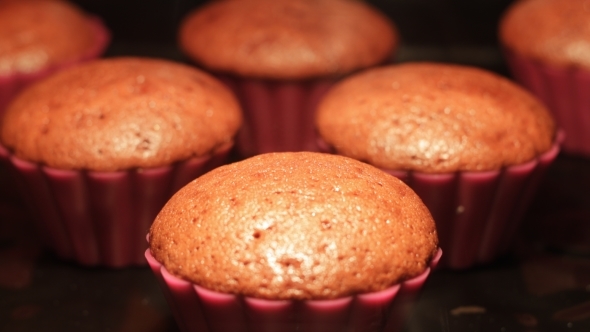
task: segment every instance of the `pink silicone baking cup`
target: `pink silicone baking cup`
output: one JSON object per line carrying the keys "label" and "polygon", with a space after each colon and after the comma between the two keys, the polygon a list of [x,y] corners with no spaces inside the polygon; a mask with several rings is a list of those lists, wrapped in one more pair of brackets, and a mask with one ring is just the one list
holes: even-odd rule
{"label": "pink silicone baking cup", "polygon": [[145,236],[157,214],[167,201],[176,191],[195,178],[224,163],[232,144],[228,144],[211,156],[190,159],[169,166],[149,169],[134,169],[127,171],[104,172],[63,170],[48,167],[22,160],[0,145],[0,159],[9,164],[14,172],[15,181],[32,212],[40,236],[59,257],[90,266],[120,267],[134,265],[145,265],[144,252],[147,247]]}
{"label": "pink silicone baking cup", "polygon": [[300,81],[282,81],[242,78],[233,75],[215,75],[228,86],[240,100],[244,115],[244,123],[237,137],[236,145],[239,153],[244,157],[248,157],[258,154],[273,152],[298,151],[317,151],[316,142],[316,134],[314,124],[316,106],[328,90],[338,80],[334,78]]}
{"label": "pink silicone baking cup", "polygon": [[[497,171],[475,172],[460,172],[437,174],[383,169],[384,171],[395,176],[403,181],[416,192],[430,211],[436,223],[440,246],[445,254],[439,266],[452,269],[463,269],[488,263],[508,252],[515,239],[524,215],[547,169],[559,153],[564,134],[560,131],[553,145],[549,150],[533,160],[523,164],[506,167]],[[322,151],[335,153],[325,142],[319,140],[318,145]]]}
{"label": "pink silicone baking cup", "polygon": [[67,62],[56,64],[50,67],[31,73],[19,73],[7,76],[0,76],[0,117],[7,106],[14,97],[22,90],[29,85],[50,75],[71,66],[98,58],[103,54],[110,42],[110,32],[98,17],[90,16],[89,21],[95,31],[97,38],[96,44],[79,58]]}
{"label": "pink silicone baking cup", "polygon": [[567,153],[590,157],[590,71],[575,67],[560,68],[524,57],[505,48],[504,54],[511,72],[515,80],[529,90],[545,103],[552,112],[559,127],[563,129],[566,136],[561,148]]}
{"label": "pink silicone baking cup", "polygon": [[440,248],[428,268],[420,275],[379,292],[362,294],[331,300],[310,300],[304,301],[282,300],[266,300],[220,293],[209,290],[176,277],[171,274],[153,257],[149,249],[144,254],[162,288],[179,327],[183,331],[223,332],[227,331],[238,332],[268,332],[272,331],[289,332],[301,331],[310,332],[316,331],[329,332],[356,331],[361,332],[400,331],[413,301],[432,270],[438,263],[442,254]]}

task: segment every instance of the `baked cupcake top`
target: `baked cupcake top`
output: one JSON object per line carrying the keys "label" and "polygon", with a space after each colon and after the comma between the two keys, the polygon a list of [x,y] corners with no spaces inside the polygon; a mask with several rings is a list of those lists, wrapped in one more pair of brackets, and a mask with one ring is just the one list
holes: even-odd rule
{"label": "baked cupcake top", "polygon": [[487,171],[529,161],[551,148],[555,134],[555,125],[547,109],[529,93],[510,81],[495,74],[476,68],[454,65],[430,63],[409,63],[373,69],[357,74],[342,81],[330,90],[318,107],[317,126],[320,136],[340,154],[370,163],[378,167],[395,170],[410,170],[435,173],[461,171]]}
{"label": "baked cupcake top", "polygon": [[99,42],[98,38],[102,38],[97,32],[96,24],[91,21],[88,16],[73,4],[55,0],[23,0],[21,1],[0,1],[0,76],[5,76],[17,73],[28,73],[79,59],[94,49]]}
{"label": "baked cupcake top", "polygon": [[241,76],[274,79],[303,79],[346,74],[355,70],[384,62],[391,56],[399,40],[393,22],[363,1],[338,0],[223,0],[212,2],[195,10],[186,17],[180,28],[179,41],[182,50],[196,62],[211,70],[236,74]]}
{"label": "baked cupcake top", "polygon": [[381,290],[424,272],[437,250],[437,235],[432,217],[417,195],[401,181],[371,166],[346,157],[308,152],[265,154],[218,168],[193,181],[174,195],[158,215],[150,231],[150,249],[155,258],[171,273],[213,291],[270,299],[328,299]]}
{"label": "baked cupcake top", "polygon": [[9,105],[0,126],[0,141],[19,158],[60,169],[83,169],[99,171],[113,171],[138,167],[143,168],[163,166],[195,156],[207,155],[221,146],[232,142],[233,137],[241,123],[241,112],[237,101],[228,89],[209,75],[192,67],[163,60],[135,58],[111,58],[91,62],[62,71],[28,88]]}
{"label": "baked cupcake top", "polygon": [[505,13],[499,25],[499,37],[502,44],[519,54],[548,63],[555,65],[581,67],[590,69],[590,1],[586,0],[522,0],[514,3]]}

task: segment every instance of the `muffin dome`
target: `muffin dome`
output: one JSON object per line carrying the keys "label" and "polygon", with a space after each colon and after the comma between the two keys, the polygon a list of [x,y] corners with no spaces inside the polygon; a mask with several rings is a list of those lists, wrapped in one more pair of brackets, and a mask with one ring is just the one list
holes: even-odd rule
{"label": "muffin dome", "polygon": [[96,32],[96,24],[91,21],[87,15],[74,5],[66,2],[54,0],[26,0],[21,1],[0,1],[0,76],[5,76],[17,73],[28,73],[78,60],[102,43],[96,39],[105,37]]}
{"label": "muffin dome", "polygon": [[495,74],[475,68],[453,65],[429,63],[410,63],[368,70],[342,81],[331,90],[318,106],[317,127],[322,138],[340,154],[364,161],[381,168],[396,170],[411,170],[433,173],[461,171],[486,171],[527,162],[551,148],[555,138],[555,125],[548,111],[537,99],[515,84]]}
{"label": "muffin dome", "polygon": [[150,231],[150,249],[153,255],[170,273],[213,291],[270,299],[327,299],[381,290],[422,273],[437,250],[437,235],[432,217],[419,198],[401,181],[369,165],[344,157],[308,152],[265,154],[218,168],[193,181],[175,194],[158,215]]}
{"label": "muffin dome", "polygon": [[194,68],[164,60],[133,58],[113,58],[91,62],[65,70],[32,86],[17,97],[8,107],[0,128],[0,138],[3,145],[13,151],[16,156],[22,159],[61,169],[85,169],[97,171],[115,171],[120,169],[159,167],[190,158],[206,155],[231,142],[241,123],[241,115],[238,103],[230,91],[212,77]]}
{"label": "muffin dome", "polygon": [[188,14],[179,30],[179,43],[184,52],[198,63],[211,70],[236,74],[243,76],[273,79],[297,79],[339,75],[383,62],[392,54],[398,42],[398,36],[393,23],[386,17],[362,1],[339,0],[226,0],[212,2]]}
{"label": "muffin dome", "polygon": [[555,65],[579,67],[590,69],[590,1],[584,0],[524,0],[517,1],[507,10],[500,23],[499,37],[504,46],[521,55]]}

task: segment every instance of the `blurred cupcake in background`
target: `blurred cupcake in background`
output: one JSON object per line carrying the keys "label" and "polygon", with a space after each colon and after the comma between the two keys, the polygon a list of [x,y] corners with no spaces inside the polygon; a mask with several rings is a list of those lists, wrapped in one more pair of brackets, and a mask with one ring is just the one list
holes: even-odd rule
{"label": "blurred cupcake in background", "polygon": [[311,152],[287,152],[264,154],[215,169],[192,182],[176,193],[157,216],[149,235],[150,249],[145,252],[149,263],[164,290],[181,331],[399,331],[414,297],[441,256],[434,222],[429,212],[416,194],[401,181],[369,165],[345,157]]}
{"label": "blurred cupcake in background", "polygon": [[514,78],[540,98],[553,113],[557,123],[565,132],[563,151],[590,158],[590,0],[524,0],[515,2],[505,12],[499,24],[499,40]]}
{"label": "blurred cupcake in background", "polygon": [[110,40],[110,33],[99,18],[86,13],[73,4],[64,1],[52,0],[0,0],[0,115],[13,97],[26,86],[54,72],[75,64],[99,57],[106,49]]}
{"label": "blurred cupcake in background", "polygon": [[396,28],[388,18],[365,2],[345,0],[223,0],[211,2],[189,13],[179,27],[179,44],[182,51],[197,65],[217,75],[232,88],[240,100],[245,114],[245,122],[238,139],[239,150],[245,156],[268,152],[315,150],[315,135],[313,127],[314,112],[318,101],[334,82],[344,76],[361,69],[385,63],[391,60],[399,42]]}
{"label": "blurred cupcake in background", "polygon": [[224,162],[242,120],[239,104],[229,89],[213,77],[192,67],[163,60],[130,57],[98,60],[64,70],[27,88],[8,106],[0,126],[0,156],[11,164],[26,199],[35,213],[40,235],[61,258],[73,260],[85,265],[121,266],[144,264],[145,235],[157,213],[176,190],[203,173]]}
{"label": "blurred cupcake in background", "polygon": [[557,155],[559,140],[553,120],[544,105],[529,93],[507,79],[481,69],[455,65],[431,63],[407,63],[368,70],[354,75],[335,85],[321,102],[318,109],[317,124],[323,151],[329,151],[369,163],[404,180],[422,199],[431,212],[437,225],[441,248],[445,252],[442,265],[452,268],[465,268],[489,262],[506,251],[512,243],[519,224],[545,170]]}

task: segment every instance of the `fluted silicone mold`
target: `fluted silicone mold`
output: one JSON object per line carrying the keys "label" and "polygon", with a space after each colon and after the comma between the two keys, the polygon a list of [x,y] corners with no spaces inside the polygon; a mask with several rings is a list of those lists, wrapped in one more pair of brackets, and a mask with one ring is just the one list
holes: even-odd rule
{"label": "fluted silicone mold", "polygon": [[504,54],[510,70],[514,79],[534,94],[549,107],[559,127],[563,129],[566,135],[562,147],[564,152],[590,158],[590,71],[577,67],[565,67],[561,68],[549,65],[533,59],[529,59],[505,48]]}
{"label": "fluted silicone mold", "polygon": [[96,34],[97,38],[95,45],[85,53],[78,58],[67,62],[59,63],[47,68],[35,72],[27,73],[21,73],[5,76],[0,76],[0,117],[7,106],[14,97],[23,89],[29,85],[50,75],[66,68],[80,63],[98,58],[104,53],[110,41],[110,32],[98,17],[92,16],[88,18]]}
{"label": "fluted silicone mold", "polygon": [[[564,134],[560,132],[550,150],[527,163],[506,167],[500,170],[483,172],[460,172],[436,174],[419,172],[382,169],[401,179],[416,192],[430,211],[436,223],[440,246],[445,254],[439,266],[454,269],[463,269],[491,262],[509,250],[515,239],[523,217],[547,169],[557,156]],[[334,153],[333,149],[320,139],[318,145],[322,151]]]}
{"label": "fluted silicone mold", "polygon": [[238,332],[291,332],[300,331],[311,332],[315,331],[330,332],[377,332],[386,331],[391,332],[400,331],[411,304],[432,270],[437,264],[442,254],[440,249],[428,268],[420,275],[379,292],[362,294],[331,300],[315,300],[301,301],[279,300],[274,301],[219,293],[203,288],[171,275],[152,255],[149,249],[144,254],[162,288],[181,331],[223,332],[227,331]]}
{"label": "fluted silicone mold", "polygon": [[9,162],[14,173],[16,182],[24,198],[29,205],[41,237],[52,250],[61,258],[75,261],[84,265],[95,266],[120,267],[134,265],[145,265],[144,252],[147,248],[145,236],[157,214],[171,196],[179,189],[193,179],[224,163],[231,147],[231,143],[217,151],[215,155],[182,161],[169,166],[149,169],[133,169],[126,171],[104,172],[65,170],[56,169],[29,162],[18,158],[0,144],[0,159]]}
{"label": "fluted silicone mold", "polygon": [[227,75],[215,75],[233,91],[240,101],[244,115],[244,123],[238,135],[236,144],[239,152],[243,157],[247,157],[263,153],[293,151],[317,151],[314,124],[316,106],[332,85],[336,82],[336,78],[299,81],[280,81],[244,78]]}

